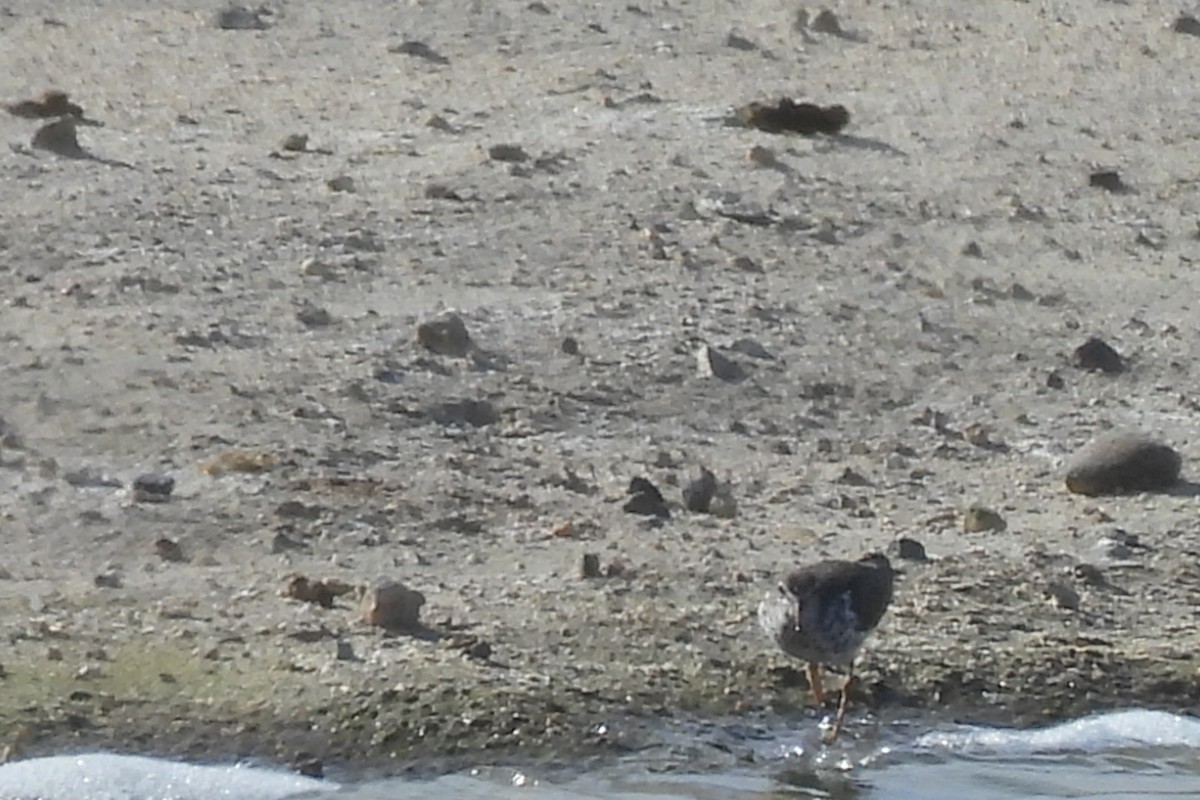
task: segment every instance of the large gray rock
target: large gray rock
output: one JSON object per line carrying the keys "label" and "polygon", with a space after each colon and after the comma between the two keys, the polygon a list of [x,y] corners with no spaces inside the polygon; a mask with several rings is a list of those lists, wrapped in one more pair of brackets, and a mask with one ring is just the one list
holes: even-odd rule
{"label": "large gray rock", "polygon": [[1084,447],[1069,460],[1065,473],[1065,483],[1070,492],[1092,496],[1137,491],[1166,490],[1179,480],[1182,462],[1180,455],[1171,447],[1136,432],[1115,432],[1100,436]]}

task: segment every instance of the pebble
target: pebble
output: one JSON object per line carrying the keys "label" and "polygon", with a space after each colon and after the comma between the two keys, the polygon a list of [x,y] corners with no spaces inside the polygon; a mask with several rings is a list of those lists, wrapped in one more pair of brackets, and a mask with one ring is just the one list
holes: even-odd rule
{"label": "pebble", "polygon": [[285,500],[274,509],[274,514],[283,519],[295,519],[311,521],[318,520],[327,509],[323,506],[315,504],[310,504],[297,500]]}
{"label": "pebble", "polygon": [[231,473],[255,473],[264,471],[278,464],[278,459],[273,453],[240,449],[231,449],[223,452],[203,462],[200,466],[200,470],[206,474],[215,477]]}
{"label": "pebble", "polygon": [[819,134],[837,135],[848,123],[851,115],[843,105],[820,106],[806,102],[797,103],[786,96],[775,103],[752,102],[736,109],[736,115],[747,126],[771,133],[797,133],[808,136]]}
{"label": "pebble", "polygon": [[333,323],[333,315],[326,308],[306,303],[296,312],[296,317],[299,322],[309,328],[324,327]]}
{"label": "pebble", "polygon": [[807,24],[810,31],[842,37],[846,37],[846,33],[835,13],[828,9],[823,9]]}
{"label": "pebble", "polygon": [[730,344],[730,349],[734,351],[750,357],[762,360],[775,360],[775,355],[770,352],[759,341],[749,338],[741,338]]}
{"label": "pebble", "polygon": [[450,59],[446,57],[427,44],[417,40],[407,40],[397,45],[388,46],[388,53],[408,55],[426,60],[432,63],[444,66],[450,64]]}
{"label": "pebble", "polygon": [[1073,456],[1068,462],[1065,472],[1065,483],[1068,490],[1074,493],[1092,496],[1121,493],[1128,491],[1149,491],[1167,489],[1179,480],[1182,463],[1180,455],[1171,447],[1139,433],[1122,431],[1109,433],[1096,438]]}
{"label": "pebble", "polygon": [[488,155],[490,159],[508,163],[521,163],[529,160],[530,156],[524,149],[517,145],[509,144],[497,144],[488,148]]}
{"label": "pebble", "polygon": [[280,146],[282,150],[293,152],[306,152],[308,147],[309,137],[307,134],[299,133],[293,133],[288,135],[281,141]]}
{"label": "pebble", "polygon": [[889,550],[900,559],[920,562],[924,562],[929,560],[926,550],[923,544],[916,540],[908,537],[901,537],[892,543]]}
{"label": "pebble", "polygon": [[1187,35],[1200,36],[1200,20],[1190,14],[1182,13],[1174,21],[1171,28],[1173,32],[1181,33]]}
{"label": "pebble", "polygon": [[286,597],[318,605],[324,608],[332,608],[336,598],[352,592],[355,588],[350,584],[336,579],[312,580],[302,575],[293,575],[286,582],[281,594]]}
{"label": "pebble", "polygon": [[594,553],[587,553],[583,555],[580,572],[581,579],[594,579],[602,577],[599,555]]}
{"label": "pebble", "polygon": [[785,166],[779,159],[776,153],[770,148],[760,145],[756,145],[751,147],[747,154],[747,159],[752,163],[761,167],[773,169],[780,169]]}
{"label": "pebble", "polygon": [[493,404],[486,400],[467,399],[440,403],[427,407],[426,412],[433,421],[439,424],[449,426],[458,426],[483,427],[499,422],[500,416]]}
{"label": "pebble", "polygon": [[730,32],[727,36],[725,42],[726,46],[739,50],[749,52],[758,49],[756,44],[752,41],[741,35],[735,32]]}
{"label": "pebble", "polygon": [[963,520],[963,532],[1005,531],[1008,525],[1000,514],[990,509],[977,505],[969,507],[964,513]]}
{"label": "pebble", "polygon": [[231,5],[217,12],[215,19],[216,26],[223,30],[267,30],[271,25],[263,18],[264,14],[262,9],[253,10],[239,5]]}
{"label": "pebble", "polygon": [[1108,582],[1104,575],[1103,571],[1095,565],[1084,562],[1075,564],[1071,571],[1072,575],[1086,584],[1091,586],[1104,587],[1108,585]]}
{"label": "pebble", "polygon": [[123,587],[123,581],[119,573],[113,571],[109,571],[95,576],[93,580],[94,585],[98,588],[109,588],[115,589]]}
{"label": "pebble", "polygon": [[468,657],[483,661],[489,660],[493,653],[493,648],[489,642],[482,640],[478,640],[464,648],[463,653]]}
{"label": "pebble", "polygon": [[709,513],[712,500],[717,490],[717,480],[714,474],[702,465],[699,469],[699,476],[684,487],[682,491],[684,506],[690,511],[698,513]]}
{"label": "pebble", "polygon": [[122,481],[87,467],[66,472],[62,476],[63,480],[70,485],[77,488],[118,488],[123,485]]}
{"label": "pebble", "polygon": [[1116,539],[1105,537],[1098,541],[1095,548],[1095,553],[1106,560],[1120,561],[1132,559],[1135,555],[1134,551],[1126,544]]}
{"label": "pebble", "polygon": [[185,557],[182,548],[177,542],[164,536],[154,542],[154,551],[162,560],[172,562],[181,562],[185,561]]}
{"label": "pebble", "polygon": [[[321,779],[325,777],[323,762],[320,758],[306,752],[297,753],[292,760],[290,765],[292,769],[300,775],[311,778],[317,779]],[[341,651],[339,642],[339,655]]]}
{"label": "pebble", "polygon": [[290,537],[282,531],[278,531],[273,535],[270,545],[270,550],[273,554],[277,554],[290,551],[307,549],[304,544]]}
{"label": "pebble", "polygon": [[326,183],[327,187],[332,191],[336,192],[353,193],[357,191],[356,183],[352,177],[347,175],[340,175],[329,179]]}
{"label": "pebble", "polygon": [[1057,608],[1074,611],[1079,609],[1081,601],[1080,595],[1072,586],[1060,581],[1055,581],[1046,586],[1044,594]]}
{"label": "pebble", "polygon": [[1091,173],[1089,177],[1089,186],[1102,189],[1114,193],[1125,193],[1129,192],[1129,188],[1123,181],[1117,171],[1113,170],[1098,170]]}
{"label": "pebble", "polygon": [[731,485],[727,482],[720,482],[710,503],[709,512],[712,516],[723,519],[731,519],[737,516],[738,506],[732,491]]}
{"label": "pebble", "polygon": [[1091,337],[1073,352],[1071,358],[1071,364],[1076,367],[1090,371],[1100,371],[1106,374],[1118,374],[1124,371],[1125,367],[1124,361],[1117,351],[1101,339],[1097,337]]}
{"label": "pebble", "polygon": [[653,516],[666,519],[670,517],[670,511],[660,491],[647,479],[641,476],[632,478],[627,492],[630,496],[622,507],[625,512],[647,516]]}
{"label": "pebble", "polygon": [[170,476],[158,473],[146,473],[135,478],[132,485],[133,499],[138,502],[166,502],[173,492],[175,485],[175,479]]}
{"label": "pebble", "polygon": [[420,611],[426,600],[422,593],[395,581],[385,581],[368,592],[362,604],[362,613],[364,621],[371,625],[393,630],[411,630],[421,628]]}
{"label": "pebble", "polygon": [[985,448],[995,448],[996,444],[990,438],[987,428],[983,425],[979,423],[972,423],[965,426],[962,431],[964,441],[977,447]]}
{"label": "pebble", "polygon": [[697,353],[697,361],[699,374],[703,377],[714,377],[727,382],[737,382],[745,378],[745,371],[740,364],[725,356],[714,348],[706,345],[700,348]]}
{"label": "pebble", "polygon": [[416,336],[419,344],[434,354],[457,357],[464,357],[470,352],[473,343],[465,323],[459,315],[452,313],[447,313],[437,318],[418,325]]}

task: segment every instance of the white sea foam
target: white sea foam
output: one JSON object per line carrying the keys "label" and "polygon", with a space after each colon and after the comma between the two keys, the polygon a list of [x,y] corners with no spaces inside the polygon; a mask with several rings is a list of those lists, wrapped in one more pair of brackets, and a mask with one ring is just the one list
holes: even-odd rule
{"label": "white sea foam", "polygon": [[5,800],[201,800],[236,798],[240,800],[281,800],[285,798],[319,798],[338,788],[336,784],[312,779],[285,772],[244,766],[203,766],[149,758],[96,753],[73,756],[59,756],[18,761],[0,766],[0,799]]}
{"label": "white sea foam", "polygon": [[1152,747],[1200,748],[1200,719],[1160,711],[1130,710],[1095,715],[1045,728],[1026,730],[986,728],[964,728],[955,730],[931,732],[918,737],[914,745],[919,749],[946,749],[958,752],[994,754],[998,756],[1066,752],[1099,753],[1108,751]]}
{"label": "white sea foam", "polygon": [[[777,787],[769,776],[731,773],[664,776],[633,769],[582,775],[563,785],[539,781],[536,776],[497,768],[447,776],[428,782],[395,777],[348,788],[282,771],[245,766],[202,766],[134,756],[89,754],[33,759],[0,766],[0,800],[316,800],[338,798],[348,800],[563,800],[690,798],[774,798]],[[911,742],[885,745],[886,757],[866,759],[857,773],[876,788],[865,797],[913,800],[980,798],[1006,800],[1028,797],[1108,797],[1116,786],[1129,797],[1177,796],[1179,786],[1191,786],[1196,774],[1178,772],[1179,767],[1157,768],[1144,774],[1128,766],[1115,772],[1110,763],[1093,776],[1107,753],[1145,750],[1152,764],[1154,749],[1190,748],[1200,751],[1200,719],[1155,711],[1135,710],[1098,715],[1041,729],[1025,730],[967,727],[926,733]],[[1021,761],[1022,755],[1080,753],[1085,761]],[[945,756],[939,759],[911,758],[914,753]],[[1094,788],[1097,794],[1079,794],[1084,785]]]}

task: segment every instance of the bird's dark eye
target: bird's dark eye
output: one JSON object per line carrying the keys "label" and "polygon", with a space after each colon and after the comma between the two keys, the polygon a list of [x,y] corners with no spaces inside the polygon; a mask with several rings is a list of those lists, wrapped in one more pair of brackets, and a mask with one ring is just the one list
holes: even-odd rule
{"label": "bird's dark eye", "polygon": [[789,593],[786,587],[783,583],[778,584],[778,589],[781,596],[788,597]]}

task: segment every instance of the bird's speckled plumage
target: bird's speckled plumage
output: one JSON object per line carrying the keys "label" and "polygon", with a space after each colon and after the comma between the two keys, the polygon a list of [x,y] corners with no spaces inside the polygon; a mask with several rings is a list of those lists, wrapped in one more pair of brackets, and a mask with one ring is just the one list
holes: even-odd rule
{"label": "bird's speckled plumage", "polygon": [[869,632],[877,626],[891,601],[894,577],[890,562],[881,554],[873,554],[855,562],[834,560],[820,562],[794,571],[759,606],[759,619],[764,631],[788,654],[805,661],[842,665],[851,663]]}

